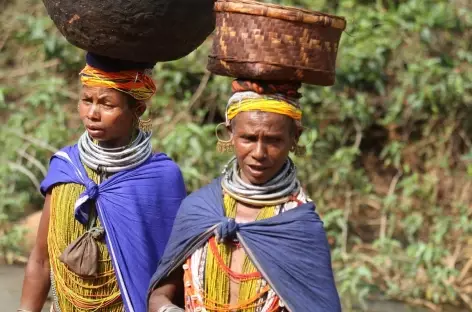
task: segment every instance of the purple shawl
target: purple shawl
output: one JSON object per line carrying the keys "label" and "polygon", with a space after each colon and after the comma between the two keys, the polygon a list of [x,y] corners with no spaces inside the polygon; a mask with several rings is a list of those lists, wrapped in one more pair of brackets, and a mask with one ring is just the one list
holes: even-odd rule
{"label": "purple shawl", "polygon": [[241,224],[225,217],[222,198],[221,179],[216,179],[210,184],[193,193],[183,201],[175,222],[170,240],[156,272],[151,280],[148,296],[174,270],[179,266],[198,248],[204,245],[212,235],[216,235],[221,238],[238,238],[250,258],[273,289],[291,312],[341,312],[341,306],[331,266],[330,250],[323,224],[315,210],[313,203],[308,203],[282,213],[272,218]]}
{"label": "purple shawl", "polygon": [[163,153],[153,155],[143,164],[133,169],[120,172],[115,174],[98,185],[89,178],[80,160],[78,149],[76,145],[63,149],[55,154],[51,159],[48,173],[41,185],[41,191],[44,196],[55,184],[66,183],[73,183],[83,185],[87,188],[78,198],[73,213],[77,221],[83,224],[87,224],[90,212],[90,202],[95,201],[99,217],[106,234],[106,242],[118,281],[126,312],[140,312],[146,309],[146,293],[149,281],[165,249],[179,205],[186,195],[185,187],[179,167]]}

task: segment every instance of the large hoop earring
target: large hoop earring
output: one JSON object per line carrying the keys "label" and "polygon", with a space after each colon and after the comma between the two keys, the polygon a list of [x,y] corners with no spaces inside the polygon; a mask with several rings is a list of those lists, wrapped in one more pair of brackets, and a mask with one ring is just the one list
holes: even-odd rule
{"label": "large hoop earring", "polygon": [[[307,149],[307,145],[314,142],[315,140],[315,136],[311,136],[311,138],[307,144],[303,145],[296,143],[291,147],[290,152],[294,153],[295,156],[300,157],[306,156]],[[306,130],[310,130],[306,127],[302,127]]]}
{"label": "large hoop earring", "polygon": [[294,155],[298,157],[302,157],[306,155],[306,146],[299,145],[295,144],[290,150]]}
{"label": "large hoop earring", "polygon": [[231,152],[235,149],[234,148],[232,144],[232,138],[231,138],[227,140],[223,140],[219,137],[218,130],[221,125],[225,126],[225,123],[221,123],[217,125],[215,129],[215,133],[217,140],[216,148],[219,153],[230,152]]}
{"label": "large hoop earring", "polygon": [[149,119],[144,120],[138,117],[138,116],[135,112],[135,116],[137,121],[137,128],[142,131],[145,132],[152,132],[153,125],[152,123],[152,119],[148,118]]}

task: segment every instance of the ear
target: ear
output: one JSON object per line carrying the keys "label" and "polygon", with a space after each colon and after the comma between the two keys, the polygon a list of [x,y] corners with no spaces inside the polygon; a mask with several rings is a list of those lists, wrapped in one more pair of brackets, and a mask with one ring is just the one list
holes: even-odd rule
{"label": "ear", "polygon": [[226,130],[228,131],[228,135],[229,134],[231,139],[233,138],[233,134],[235,129],[236,121],[237,120],[234,119],[230,120],[228,125],[226,125]]}
{"label": "ear", "polygon": [[147,107],[146,108],[146,103],[143,101],[137,101],[136,104],[136,108],[135,110],[137,117],[141,117],[144,113],[145,112]]}
{"label": "ear", "polygon": [[233,135],[233,130],[232,123],[230,123],[230,124],[226,126],[226,130],[227,130],[231,138]]}
{"label": "ear", "polygon": [[305,129],[301,126],[296,124],[295,126],[295,130],[294,135],[295,145],[297,145],[302,134],[304,130]]}

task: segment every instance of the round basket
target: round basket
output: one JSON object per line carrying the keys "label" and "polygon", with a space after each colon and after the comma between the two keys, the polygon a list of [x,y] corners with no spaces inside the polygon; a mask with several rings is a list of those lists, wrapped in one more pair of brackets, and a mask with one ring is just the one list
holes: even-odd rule
{"label": "round basket", "polygon": [[214,29],[215,23],[213,7],[215,0],[70,0],[43,0],[48,13],[60,31],[70,43],[78,47],[91,52],[113,58],[141,62],[169,61],[183,57],[199,46]]}
{"label": "round basket", "polygon": [[340,37],[346,26],[346,22],[344,18],[301,9],[264,3],[248,0],[219,0],[215,2],[216,22],[216,31],[212,49],[209,56],[208,70],[215,74],[240,78],[279,81],[299,81],[309,84],[326,86],[333,85],[335,81],[335,73],[336,59]]}

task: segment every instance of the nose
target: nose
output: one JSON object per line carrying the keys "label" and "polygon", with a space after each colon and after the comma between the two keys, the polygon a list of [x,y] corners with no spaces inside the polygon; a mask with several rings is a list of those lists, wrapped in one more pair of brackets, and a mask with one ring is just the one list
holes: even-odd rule
{"label": "nose", "polygon": [[260,161],[264,160],[266,158],[267,154],[266,148],[264,143],[260,141],[256,144],[254,151],[253,149],[253,155],[252,155],[255,160]]}
{"label": "nose", "polygon": [[96,120],[100,118],[99,109],[99,105],[96,103],[91,103],[93,104],[89,105],[87,113],[87,118],[89,118],[91,120]]}

